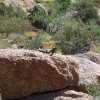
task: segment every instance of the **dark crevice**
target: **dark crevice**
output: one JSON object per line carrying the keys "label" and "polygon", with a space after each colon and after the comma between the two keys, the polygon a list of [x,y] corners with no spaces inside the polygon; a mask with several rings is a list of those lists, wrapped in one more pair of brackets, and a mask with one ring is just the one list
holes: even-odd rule
{"label": "dark crevice", "polygon": [[77,86],[75,87],[67,87],[63,89],[55,90],[51,91],[47,92],[49,91],[45,92],[42,92],[34,93],[28,96],[22,98],[16,99],[5,99],[8,100],[54,100],[55,97],[62,96],[65,91],[72,90],[79,92],[83,92],[86,93],[83,91],[80,90],[82,89],[78,89]]}

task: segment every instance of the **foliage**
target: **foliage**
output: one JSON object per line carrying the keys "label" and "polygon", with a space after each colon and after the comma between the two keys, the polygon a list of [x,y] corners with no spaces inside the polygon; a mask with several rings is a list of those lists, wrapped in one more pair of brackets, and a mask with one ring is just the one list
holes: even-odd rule
{"label": "foliage", "polygon": [[31,31],[23,33],[28,37],[32,37],[37,35],[37,32]]}
{"label": "foliage", "polygon": [[70,5],[71,1],[72,0],[56,0],[57,3],[61,6],[60,9],[62,12],[65,12],[69,5]]}
{"label": "foliage", "polygon": [[99,100],[100,96],[100,84],[89,84],[91,85],[87,85],[87,89],[88,93],[94,97],[94,100]]}
{"label": "foliage", "polygon": [[2,49],[6,48],[10,45],[10,41],[7,39],[0,39],[0,49]]}
{"label": "foliage", "polygon": [[32,11],[32,12],[29,16],[30,21],[34,24],[32,25],[38,26],[38,28],[41,28],[46,30],[49,24],[54,22],[54,18],[55,20],[57,18],[58,20],[59,16],[62,16],[64,11],[67,9],[69,4],[70,4],[70,0],[66,0],[62,2],[58,0],[56,1],[54,1],[49,3],[45,3],[44,5],[47,9],[49,15],[48,16],[44,13],[43,9],[42,9],[38,7]]}
{"label": "foliage", "polygon": [[64,31],[66,32],[64,33],[62,38],[61,39],[61,44],[60,42],[59,46],[64,54],[74,54],[79,52],[83,52],[82,48],[83,50],[85,47],[91,45],[89,44],[90,40],[88,39],[89,35],[88,38],[85,33],[86,32],[81,32],[81,30],[80,29],[74,30],[70,27],[66,27],[68,28]]}
{"label": "foliage", "polygon": [[98,53],[100,53],[100,43],[92,43],[90,50],[90,51]]}
{"label": "foliage", "polygon": [[23,11],[19,10],[16,9],[16,10],[11,7],[6,7],[5,5],[1,4],[0,5],[0,33],[24,33],[26,31],[32,30],[31,24],[29,22],[26,15]]}
{"label": "foliage", "polygon": [[[70,5],[70,0],[54,0],[54,1],[46,3],[43,3],[44,8],[46,8],[46,11],[48,11],[48,14],[45,13],[44,9],[40,8],[42,7],[36,6],[28,17],[28,19],[26,15],[23,11],[16,9],[18,10],[16,10],[11,7],[7,7],[3,5],[0,4],[0,33],[4,33],[2,34],[0,34],[1,37],[0,38],[5,39],[7,38],[8,39],[12,41],[12,43],[21,44],[25,44],[25,48],[34,49],[38,49],[42,44],[44,48],[51,48],[55,46],[56,45],[59,50],[61,50],[63,54],[72,54],[85,52],[89,50],[94,50],[94,48],[90,45],[92,44],[93,46],[95,42],[97,44],[99,41],[100,43],[100,26],[97,25],[93,19],[96,19],[97,17],[97,13],[95,8],[94,7],[93,3],[90,2],[90,0],[78,0],[78,1],[75,7],[77,9],[74,9],[73,5]],[[71,17],[69,18],[66,13],[71,9],[73,11],[77,11],[75,18]],[[30,24],[30,21],[33,25],[37,26],[38,29],[43,29],[43,32],[32,32],[32,28]],[[9,34],[7,33],[25,33],[23,34]],[[2,46],[3,43],[1,43],[1,47],[4,48],[4,45]],[[71,6],[69,9],[69,5]],[[85,23],[85,24],[83,23],[84,21]],[[54,40],[52,39],[53,37],[54,39]],[[73,9],[70,8],[72,7]],[[78,20],[75,19],[77,18]]]}
{"label": "foliage", "polygon": [[28,38],[25,43],[25,48],[33,49],[37,49],[41,46],[42,46],[44,42],[47,42],[51,40],[51,36],[50,35],[46,33],[44,34],[39,33],[31,39]]}
{"label": "foliage", "polygon": [[13,18],[6,16],[0,16],[0,33],[24,33],[26,31],[32,30],[32,28],[28,20],[23,19],[23,20],[19,17],[20,18],[13,17]]}
{"label": "foliage", "polygon": [[36,7],[36,9],[35,7],[29,16],[29,20],[30,19],[32,23],[33,21],[33,23],[38,20],[39,21],[44,21],[44,20],[46,16],[46,13],[45,15],[44,10],[39,7]]}
{"label": "foliage", "polygon": [[[32,24],[33,25],[38,28],[42,29],[46,29],[47,22],[46,17],[47,19],[47,13],[46,15],[47,12],[45,8],[43,7],[42,9],[40,6],[36,6],[35,8],[34,6],[33,12],[32,10],[31,14],[28,15],[28,18],[29,20]],[[46,12],[45,13],[45,11],[46,11]]]}
{"label": "foliage", "polygon": [[13,9],[11,6],[7,7],[3,4],[0,4],[0,16],[3,16],[14,17],[18,18],[19,17],[22,19],[27,19],[26,13],[25,13],[19,9]]}
{"label": "foliage", "polygon": [[77,4],[76,5],[76,9],[77,13],[75,17],[79,18],[80,19],[84,22],[87,22],[92,19],[96,19],[97,17],[97,11],[94,7],[93,3],[90,2],[85,0],[86,1],[82,1]]}
{"label": "foliage", "polygon": [[[77,23],[76,21],[76,24],[74,23],[66,25],[65,29],[64,27],[64,31],[63,33],[58,35],[58,33],[55,37],[55,41],[56,40],[61,42],[56,45],[61,49],[63,54],[70,54],[81,53],[86,52],[90,50],[91,42],[97,40],[97,36],[98,38],[100,35],[98,32],[97,27],[100,27],[98,26],[97,26],[91,23],[91,25],[88,24],[86,25],[82,23]],[[72,22],[74,22],[73,20]]]}

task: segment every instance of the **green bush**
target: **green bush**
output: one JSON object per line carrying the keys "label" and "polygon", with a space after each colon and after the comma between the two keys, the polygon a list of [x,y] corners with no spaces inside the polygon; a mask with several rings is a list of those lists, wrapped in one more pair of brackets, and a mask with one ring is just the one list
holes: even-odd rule
{"label": "green bush", "polygon": [[38,7],[32,11],[33,12],[29,15],[29,19],[33,25],[38,27],[38,28],[46,30],[49,24],[53,23],[56,18],[58,21],[59,15],[60,17],[65,14],[63,13],[68,7],[70,3],[70,0],[66,0],[62,1],[56,0],[58,1],[54,1],[49,3],[45,3],[44,5],[46,8],[48,12],[48,17],[44,12],[44,10],[39,7]]}
{"label": "green bush", "polygon": [[31,24],[30,24],[28,20],[24,19],[22,19],[19,17],[20,18],[12,17],[4,16],[0,16],[0,31],[1,35],[3,33],[25,33],[23,32],[32,30]]}
{"label": "green bush", "polygon": [[38,28],[42,29],[46,29],[47,22],[46,18],[47,16],[44,11],[44,10],[39,7],[35,7],[37,8],[34,8],[30,15],[29,14],[28,18],[32,24],[33,25]]}
{"label": "green bush", "polygon": [[100,53],[100,42],[98,43],[92,43],[90,50],[91,51],[93,52]]}
{"label": "green bush", "polygon": [[69,5],[70,5],[71,1],[72,0],[56,0],[57,3],[61,6],[60,9],[62,12],[65,12]]}
{"label": "green bush", "polygon": [[73,30],[72,27],[67,27],[64,33],[62,38],[61,39],[61,43],[59,44],[60,48],[61,49],[63,54],[73,54],[81,52],[81,53],[85,51],[85,49],[84,51],[85,47],[89,47],[86,49],[89,49],[90,45],[90,41],[89,36],[90,34],[84,32],[86,31],[81,32],[81,31],[82,30],[78,29]]}
{"label": "green bush", "polygon": [[92,19],[96,19],[98,17],[97,12],[97,11],[94,7],[93,3],[85,0],[86,1],[82,1],[77,4],[76,5],[76,9],[77,13],[75,17],[79,18],[80,19],[84,22],[87,22]]}
{"label": "green bush", "polygon": [[87,85],[87,89],[88,93],[94,97],[94,99],[92,100],[99,100],[100,98],[100,84],[95,84],[97,85],[93,84],[89,84],[91,85]]}
{"label": "green bush", "polygon": [[13,7],[6,7],[5,5],[1,4],[0,5],[0,33],[25,33],[23,32],[32,30],[31,24],[29,22],[27,18],[27,16],[23,11],[16,9],[11,8]]}
{"label": "green bush", "polygon": [[47,42],[51,40],[51,36],[46,33],[42,34],[41,32],[39,33],[31,39],[27,38],[24,44],[25,44],[25,48],[33,49],[37,49],[41,46],[43,46],[43,42]]}
{"label": "green bush", "polygon": [[11,7],[6,7],[5,5],[1,4],[0,5],[0,16],[3,16],[14,17],[18,18],[19,17],[23,19],[27,19],[27,17],[26,13],[19,9],[14,9]]}
{"label": "green bush", "polygon": [[59,13],[58,8],[59,10],[59,5],[56,3],[52,2],[50,3],[46,3],[45,5],[47,10],[49,14],[50,15],[45,15],[47,14],[43,12],[45,11],[39,7],[37,7],[34,9],[33,10],[29,16],[28,17],[31,23],[35,26],[40,29],[42,29],[46,30],[46,29],[48,25]]}
{"label": "green bush", "polygon": [[63,54],[70,54],[81,53],[89,51],[91,46],[91,42],[93,41],[97,41],[99,39],[96,37],[100,37],[99,30],[99,26],[96,26],[94,23],[93,26],[91,22],[91,25],[89,24],[86,25],[82,23],[79,23],[72,21],[72,24],[68,23],[70,24],[67,23],[67,25],[64,25],[67,27],[63,28],[64,30],[62,34],[56,34],[55,36],[55,40],[59,41],[61,42],[56,45],[61,49]]}

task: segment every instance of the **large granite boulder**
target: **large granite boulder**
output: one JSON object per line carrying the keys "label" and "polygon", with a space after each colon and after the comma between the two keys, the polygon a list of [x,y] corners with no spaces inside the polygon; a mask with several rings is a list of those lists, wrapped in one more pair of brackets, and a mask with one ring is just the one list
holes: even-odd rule
{"label": "large granite boulder", "polygon": [[[98,84],[98,83],[100,80],[100,65],[96,63],[98,63],[98,60],[94,60],[90,58],[92,58],[99,59],[99,54],[91,52],[93,53],[91,54],[92,53],[88,53],[77,55],[72,56],[72,55],[70,56],[66,56],[69,58],[73,57],[75,61],[79,64],[79,81],[77,85],[76,86],[66,87],[63,91],[62,89],[58,91],[47,92],[38,94],[39,93],[35,94],[34,94],[25,98],[21,99],[24,100],[45,100],[43,99],[48,100],[94,100],[93,97],[88,94],[88,91],[87,86],[91,84],[96,84],[94,85]],[[99,100],[100,97],[98,97],[98,100]]]}
{"label": "large granite boulder", "polygon": [[72,87],[78,84],[79,80],[78,72],[79,68],[78,64],[76,63],[74,58],[72,57],[60,55],[56,55],[50,56],[46,54],[38,52],[39,51],[25,50],[21,49],[19,50],[5,49],[1,49],[0,52],[0,91],[4,99],[8,99],[25,97],[32,94],[33,93],[50,91],[55,90],[63,89],[67,87]]}
{"label": "large granite boulder", "polygon": [[100,79],[100,66],[98,60],[90,59],[92,58],[99,59],[99,54],[93,53],[88,53],[77,55],[72,56],[67,56],[55,54],[52,56],[49,55],[41,52],[30,50],[18,49],[20,50],[14,49],[16,50],[10,49],[1,49],[0,52],[0,92],[3,98],[6,99],[11,99],[15,100],[17,97],[18,99],[17,100],[84,100],[88,99],[92,100],[92,96],[88,95],[87,86],[87,85],[92,84],[97,84]]}

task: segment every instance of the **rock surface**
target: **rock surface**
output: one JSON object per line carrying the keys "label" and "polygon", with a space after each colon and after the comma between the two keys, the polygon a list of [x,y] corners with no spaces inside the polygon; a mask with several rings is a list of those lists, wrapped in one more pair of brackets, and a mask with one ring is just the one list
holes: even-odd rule
{"label": "rock surface", "polygon": [[[81,89],[81,91],[87,92],[86,86],[90,84],[98,84],[98,81],[100,81],[100,65],[96,63],[99,63],[99,54],[94,53],[90,54],[92,53],[86,53],[88,54],[78,55],[78,58],[75,54],[74,58],[75,56],[75,60],[79,65],[79,87],[76,87]],[[94,61],[93,58],[98,59]]]}
{"label": "rock surface", "polygon": [[98,82],[98,80],[97,76],[99,76],[100,74],[100,65],[93,62],[87,59],[81,58],[76,58],[76,61],[79,62],[79,67],[80,65],[79,72],[80,81],[88,83],[94,83],[94,84]]}
{"label": "rock surface", "polygon": [[78,57],[79,57],[83,58],[88,59],[100,65],[100,54],[99,53],[89,52],[88,53],[76,55]]}
{"label": "rock surface", "polygon": [[37,92],[44,92],[53,90],[64,89],[65,87],[74,86],[78,84],[79,80],[78,72],[79,68],[78,64],[76,63],[74,58],[60,55],[49,56],[49,55],[41,53],[37,51],[27,50],[19,49],[21,50],[4,49],[0,49],[0,91],[3,97],[7,99],[15,98],[19,98],[27,96]]}
{"label": "rock surface", "polygon": [[4,0],[4,2],[3,3],[7,6],[11,6],[15,8],[19,8],[23,10],[24,12],[28,12],[29,10],[33,9],[36,4],[34,1],[35,0]]}

